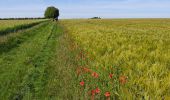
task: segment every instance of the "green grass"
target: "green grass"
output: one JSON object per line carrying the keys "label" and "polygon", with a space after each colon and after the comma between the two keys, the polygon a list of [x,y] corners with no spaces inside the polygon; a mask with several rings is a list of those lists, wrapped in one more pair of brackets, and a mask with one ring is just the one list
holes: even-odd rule
{"label": "green grass", "polygon": [[[48,37],[48,36],[50,32],[50,28],[53,26],[49,24],[44,25],[40,26],[40,28],[36,30],[32,30],[31,34],[36,34],[34,35],[30,35],[27,37],[22,36],[23,40],[27,40],[21,44],[17,45],[19,46],[17,47],[5,54],[2,54],[0,58],[0,65],[1,70],[0,77],[0,85],[1,89],[0,90],[3,91],[1,95],[2,96],[7,99],[9,96],[10,98],[11,93],[15,93],[17,88],[19,88],[20,84],[17,83],[22,83],[22,81],[28,70],[29,66],[27,66],[27,62],[43,47],[44,43]],[[18,44],[18,40],[12,42]],[[20,40],[22,41],[22,39],[18,39]]]}
{"label": "green grass", "polygon": [[1,24],[3,25],[1,26],[0,27],[0,36],[7,35],[9,33],[11,33],[16,32],[21,30],[30,28],[39,24],[42,22],[47,21],[45,20],[21,20],[17,22],[14,20],[15,21],[10,21],[6,20],[8,21],[1,20],[0,23]]}
{"label": "green grass", "polygon": [[0,20],[0,31],[3,30],[10,28],[14,28],[13,27],[22,25],[34,23],[43,21],[45,19],[41,20],[43,19],[39,20]]}
{"label": "green grass", "polygon": [[[56,23],[56,22],[47,21],[25,30],[2,36],[0,36],[0,96],[1,100],[89,100],[93,98],[96,100],[103,100],[107,99],[116,100],[161,100],[159,99],[168,100],[170,91],[169,90],[170,85],[169,81],[170,77],[169,70],[169,41],[169,29],[170,23],[169,19],[117,19],[111,20],[63,20]],[[97,88],[101,89],[99,94],[92,95],[91,91]],[[106,92],[111,92],[111,97],[105,97]],[[84,86],[79,85],[81,81],[85,82]],[[113,74],[112,78],[109,77],[110,74]],[[98,76],[94,76],[94,71]]]}
{"label": "green grass", "polygon": [[[32,29],[23,30],[19,32],[17,32],[10,34],[2,36],[0,36],[0,54],[7,52],[8,52],[14,48],[18,47],[19,45],[20,44],[26,40],[28,40],[26,39],[32,36],[36,34],[34,33],[37,32],[36,30],[40,27],[39,26],[45,25],[45,23],[43,23],[39,25],[35,25],[37,26],[30,28]],[[31,32],[31,31],[35,31],[35,32]]]}
{"label": "green grass", "polygon": [[39,100],[52,99],[56,100],[57,99],[62,100],[63,98],[67,99],[74,98],[79,98],[76,95],[77,91],[79,91],[77,87],[77,83],[75,84],[76,77],[74,71],[75,69],[73,56],[72,52],[70,52],[68,48],[70,43],[69,37],[65,34],[63,32],[62,28],[58,24],[50,22],[45,22],[28,30],[13,34],[10,38],[3,40],[5,41],[1,42],[6,44],[0,45],[3,48],[8,48],[6,49],[1,49],[0,60],[0,95],[1,99],[6,100],[10,99],[25,100],[30,100],[34,99]]}

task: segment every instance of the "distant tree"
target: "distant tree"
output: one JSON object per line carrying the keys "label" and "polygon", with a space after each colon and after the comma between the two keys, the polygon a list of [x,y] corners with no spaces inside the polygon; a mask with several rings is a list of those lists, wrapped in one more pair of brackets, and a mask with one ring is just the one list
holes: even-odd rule
{"label": "distant tree", "polygon": [[48,19],[52,18],[53,20],[55,20],[53,19],[58,20],[59,14],[59,9],[52,6],[50,7],[48,7],[45,12],[44,16],[46,17],[44,18],[50,18]]}

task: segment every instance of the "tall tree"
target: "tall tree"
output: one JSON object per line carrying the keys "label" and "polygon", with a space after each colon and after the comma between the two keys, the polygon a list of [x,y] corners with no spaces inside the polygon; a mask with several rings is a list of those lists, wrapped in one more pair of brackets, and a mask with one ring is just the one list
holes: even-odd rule
{"label": "tall tree", "polygon": [[46,17],[44,18],[50,18],[48,19],[52,18],[53,20],[55,20],[53,19],[58,20],[59,14],[59,9],[52,6],[50,7],[48,7],[45,12],[44,16]]}

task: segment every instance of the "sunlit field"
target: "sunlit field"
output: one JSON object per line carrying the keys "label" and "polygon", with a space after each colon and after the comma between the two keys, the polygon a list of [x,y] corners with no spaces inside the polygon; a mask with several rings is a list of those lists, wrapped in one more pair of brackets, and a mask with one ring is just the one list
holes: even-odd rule
{"label": "sunlit field", "polygon": [[[78,65],[78,78],[80,82],[80,86],[86,84],[83,90],[85,94],[90,90],[100,89],[100,92],[107,97],[107,92],[109,92],[111,96],[111,99],[117,99],[124,100],[128,99],[132,100],[133,99],[156,100],[167,99],[170,95],[170,19],[122,19],[90,20],[92,19],[86,20],[64,20],[60,21],[65,30],[69,35],[76,43],[71,47],[74,51],[75,48],[80,48],[82,49],[79,55],[76,59],[80,62]],[[97,92],[91,92],[95,95],[91,98],[100,98],[103,96],[100,94],[94,94]],[[83,72],[84,68],[86,73]]]}
{"label": "sunlit field", "polygon": [[170,100],[170,0],[1,0],[0,7],[0,100]]}
{"label": "sunlit field", "polygon": [[170,100],[170,19],[69,19],[67,20],[59,20],[58,22],[50,20],[0,20],[0,45],[0,100]]}
{"label": "sunlit field", "polygon": [[11,28],[21,25],[29,24],[37,22],[42,21],[42,19],[38,20],[0,20],[0,31],[3,30],[8,29],[6,28]]}

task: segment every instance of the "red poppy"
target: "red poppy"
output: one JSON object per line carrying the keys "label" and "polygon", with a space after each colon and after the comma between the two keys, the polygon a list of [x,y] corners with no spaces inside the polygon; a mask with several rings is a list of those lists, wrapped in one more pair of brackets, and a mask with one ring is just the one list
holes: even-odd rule
{"label": "red poppy", "polygon": [[96,88],[95,92],[98,93],[100,93],[100,89],[98,88]]}
{"label": "red poppy", "polygon": [[112,78],[113,76],[113,74],[109,74],[109,77]]}
{"label": "red poppy", "polygon": [[83,81],[81,81],[80,84],[82,86],[84,86],[85,82]]}
{"label": "red poppy", "polygon": [[98,78],[100,76],[95,72],[93,72],[92,75],[93,77]]}
{"label": "red poppy", "polygon": [[121,84],[125,84],[127,81],[127,77],[125,76],[121,76],[120,75],[119,80]]}
{"label": "red poppy", "polygon": [[94,90],[92,90],[91,93],[93,96],[95,95],[96,91]]}
{"label": "red poppy", "polygon": [[111,97],[109,96],[111,95],[110,92],[106,92],[104,95],[107,97]]}

